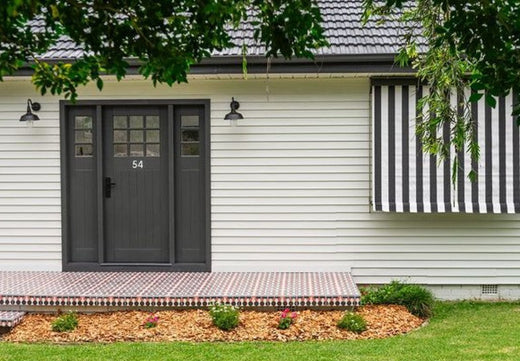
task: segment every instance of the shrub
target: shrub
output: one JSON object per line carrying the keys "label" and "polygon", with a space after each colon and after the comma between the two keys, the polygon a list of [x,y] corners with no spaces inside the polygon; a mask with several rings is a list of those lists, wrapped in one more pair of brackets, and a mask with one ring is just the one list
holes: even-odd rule
{"label": "shrub", "polygon": [[409,284],[405,284],[398,281],[393,281],[391,283],[378,288],[373,288],[365,289],[362,298],[362,304],[396,304],[405,306],[412,314],[424,318],[430,317],[432,314],[434,299],[433,294],[425,288],[418,285]]}
{"label": "shrub", "polygon": [[423,318],[427,318],[432,316],[433,311],[434,297],[432,293],[428,290],[423,287],[416,285],[408,285],[403,287],[400,293],[400,296],[402,300],[402,304],[406,306],[409,311],[413,314]]}
{"label": "shrub", "polygon": [[346,312],[342,318],[338,321],[337,326],[342,329],[345,329],[352,332],[359,333],[364,332],[367,328],[366,321],[361,315],[351,312]]}
{"label": "shrub", "polygon": [[378,287],[372,287],[361,290],[363,295],[361,300],[363,304],[395,304],[397,300],[397,296],[404,284],[397,281],[394,281],[389,284]]}
{"label": "shrub", "polygon": [[286,308],[281,314],[280,321],[279,319],[278,329],[282,329],[283,330],[288,329],[293,322],[296,317],[297,317],[297,313],[295,312],[290,312],[290,309]]}
{"label": "shrub", "polygon": [[52,331],[57,332],[66,332],[71,331],[77,328],[78,324],[78,319],[76,313],[71,312],[66,314],[65,314],[58,317],[52,322]]}
{"label": "shrub", "polygon": [[217,304],[210,306],[209,312],[212,318],[213,324],[222,330],[230,330],[238,326],[239,320],[239,312],[237,307],[231,305],[225,304]]}

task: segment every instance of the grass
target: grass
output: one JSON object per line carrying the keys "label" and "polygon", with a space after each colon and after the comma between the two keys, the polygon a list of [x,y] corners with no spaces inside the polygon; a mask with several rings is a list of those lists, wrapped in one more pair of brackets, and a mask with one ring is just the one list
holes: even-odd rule
{"label": "grass", "polygon": [[457,361],[520,360],[520,303],[487,303],[461,302],[459,303],[437,303],[434,310],[435,314],[428,326],[407,335],[381,340],[277,343],[204,343],[200,344],[180,343],[131,343],[71,345],[31,344],[13,344],[0,342],[0,361],[23,360],[116,360],[126,361],[139,360],[188,360],[192,361],[233,360],[268,360],[301,361],[305,360],[378,361]]}

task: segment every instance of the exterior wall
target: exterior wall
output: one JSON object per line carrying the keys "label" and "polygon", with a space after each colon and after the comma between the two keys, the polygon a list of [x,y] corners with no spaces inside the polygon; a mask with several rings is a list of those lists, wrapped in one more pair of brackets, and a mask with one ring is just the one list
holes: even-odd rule
{"label": "exterior wall", "polygon": [[452,301],[456,300],[471,299],[489,301],[502,301],[500,300],[512,301],[520,299],[520,285],[517,284],[513,285],[498,285],[496,294],[482,294],[482,287],[479,285],[443,285],[427,286],[439,300]]}
{"label": "exterior wall", "polygon": [[[358,283],[381,283],[397,278],[412,282],[436,285],[518,284],[520,280],[520,215],[436,214],[394,214],[370,212],[370,129],[369,78],[309,79],[191,80],[189,85],[153,88],[148,81],[128,80],[121,83],[108,80],[102,93],[90,86],[81,92],[80,99],[211,98],[212,270],[217,271],[342,271],[351,269]],[[0,270],[61,270],[61,239],[58,98],[39,96],[26,78],[0,82]],[[41,120],[31,129],[17,121],[25,110],[27,97],[42,103]],[[235,96],[241,105],[240,110],[245,118],[234,129],[223,118],[228,111],[231,96]]]}

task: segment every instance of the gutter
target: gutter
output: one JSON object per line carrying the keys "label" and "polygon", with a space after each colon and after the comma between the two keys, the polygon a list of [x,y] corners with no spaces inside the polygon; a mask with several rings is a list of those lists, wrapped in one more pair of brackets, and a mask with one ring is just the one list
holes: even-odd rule
{"label": "gutter", "polygon": [[[264,56],[247,56],[247,72],[251,74],[263,74],[270,73],[274,74],[307,73],[373,73],[382,74],[387,73],[396,74],[405,74],[416,73],[411,67],[401,67],[395,63],[395,54],[368,54],[340,55],[317,55],[314,60],[298,58],[291,59],[271,58],[268,70],[268,59]],[[203,60],[199,63],[192,65],[189,74],[195,75],[228,74],[242,74],[242,56],[215,56]],[[35,63],[28,63],[13,74],[15,76],[31,76],[33,72],[31,66]],[[136,60],[130,60],[127,75],[137,75],[140,63]],[[73,62],[76,58],[58,58],[48,59],[42,58],[41,60],[51,63],[66,62]]]}

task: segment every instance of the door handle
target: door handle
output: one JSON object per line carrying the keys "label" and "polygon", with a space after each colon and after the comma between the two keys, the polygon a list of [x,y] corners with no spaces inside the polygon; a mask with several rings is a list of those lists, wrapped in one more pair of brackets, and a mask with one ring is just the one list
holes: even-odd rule
{"label": "door handle", "polygon": [[117,184],[113,182],[112,181],[111,177],[105,177],[104,182],[104,194],[106,198],[110,198],[111,197],[111,193],[112,187],[113,187]]}

